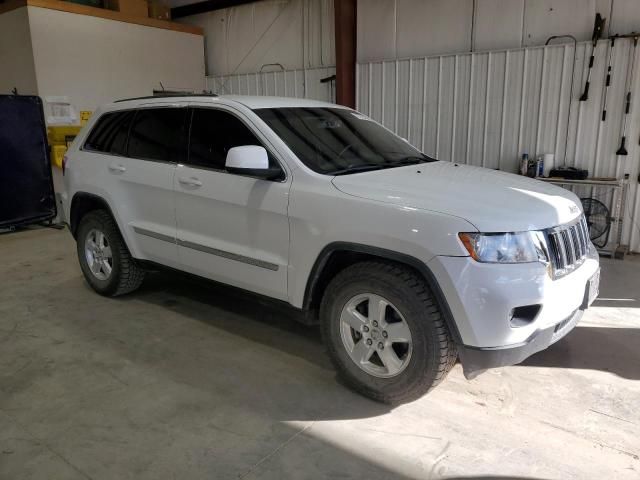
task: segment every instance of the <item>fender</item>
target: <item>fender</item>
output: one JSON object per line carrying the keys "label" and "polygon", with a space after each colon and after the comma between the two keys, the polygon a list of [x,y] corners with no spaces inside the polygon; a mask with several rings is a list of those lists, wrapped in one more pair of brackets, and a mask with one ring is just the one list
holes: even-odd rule
{"label": "fender", "polygon": [[[75,193],[71,201],[69,224],[69,228],[75,240],[77,231],[79,219],[84,212],[95,209],[96,207],[107,210],[114,220],[116,219],[111,208],[105,199],[97,195],[80,191]],[[82,210],[81,205],[90,204],[93,208]]]}
{"label": "fender", "polygon": [[332,255],[337,252],[348,252],[357,253],[392,261],[409,266],[415,270],[423,277],[434,296],[455,343],[461,345],[461,338],[450,308],[442,290],[434,274],[426,264],[415,257],[387,249],[360,244],[344,242],[332,242],[323,248],[319,254],[312,268],[305,290],[303,305],[303,310],[307,311],[311,310],[312,302],[317,294],[316,290],[322,273]]}

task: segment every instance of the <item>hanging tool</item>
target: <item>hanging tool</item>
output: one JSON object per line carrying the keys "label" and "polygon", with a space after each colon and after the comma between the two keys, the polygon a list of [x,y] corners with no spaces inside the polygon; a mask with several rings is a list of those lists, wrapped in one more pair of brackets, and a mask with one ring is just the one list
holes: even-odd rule
{"label": "hanging tool", "polygon": [[629,48],[630,54],[629,52],[630,57],[628,71],[625,86],[625,108],[624,112],[622,134],[620,148],[616,151],[616,155],[626,156],[628,153],[625,146],[627,126],[631,102],[631,90],[633,79],[633,75],[635,63],[636,51],[639,35],[634,33],[632,37],[633,41],[633,48]]}
{"label": "hanging tool", "polygon": [[564,157],[562,165],[566,165],[569,136],[569,127],[570,123],[573,100],[574,80],[577,49],[577,39],[572,35],[566,34],[568,35],[555,35],[550,37],[546,40],[545,45],[549,45],[551,41],[564,38],[572,40],[573,44],[573,52],[570,86],[570,90],[567,102],[568,103],[567,110],[566,130],[564,146]]}
{"label": "hanging tool", "polygon": [[606,19],[602,17],[599,13],[596,13],[594,24],[594,28],[592,36],[592,50],[590,58],[587,79],[585,85],[584,91],[581,96],[579,100],[584,101],[588,100],[588,96],[590,83],[590,79],[592,70],[594,63],[594,59],[597,43],[601,36],[604,29]]}
{"label": "hanging tool", "polygon": [[609,89],[611,82],[612,64],[613,52],[616,38],[619,36],[614,35],[610,37],[610,45],[608,59],[608,63],[606,80],[605,85],[602,114],[601,121],[605,121],[607,112],[607,101]]}

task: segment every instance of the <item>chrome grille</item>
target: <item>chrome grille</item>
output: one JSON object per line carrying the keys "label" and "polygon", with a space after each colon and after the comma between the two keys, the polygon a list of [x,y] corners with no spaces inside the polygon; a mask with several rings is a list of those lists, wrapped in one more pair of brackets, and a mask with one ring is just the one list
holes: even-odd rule
{"label": "chrome grille", "polygon": [[547,233],[549,252],[555,276],[560,277],[569,273],[583,263],[589,252],[590,242],[587,224],[584,215],[577,221],[572,223],[549,229]]}

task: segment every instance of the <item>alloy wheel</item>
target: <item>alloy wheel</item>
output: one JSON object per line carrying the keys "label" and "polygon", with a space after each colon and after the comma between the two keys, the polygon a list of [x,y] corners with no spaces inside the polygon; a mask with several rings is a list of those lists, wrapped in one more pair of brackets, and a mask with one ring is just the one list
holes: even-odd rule
{"label": "alloy wheel", "polygon": [[353,296],[343,307],[340,318],[340,331],[343,344],[351,360],[360,368],[368,374],[382,378],[389,378],[400,374],[408,365],[411,357],[412,349],[412,341],[410,329],[406,321],[400,312],[390,301],[379,295],[370,293]]}
{"label": "alloy wheel", "polygon": [[85,241],[85,257],[89,268],[92,274],[99,280],[107,280],[113,271],[113,259],[112,250],[108,240],[104,233],[97,229],[93,229],[88,232]]}

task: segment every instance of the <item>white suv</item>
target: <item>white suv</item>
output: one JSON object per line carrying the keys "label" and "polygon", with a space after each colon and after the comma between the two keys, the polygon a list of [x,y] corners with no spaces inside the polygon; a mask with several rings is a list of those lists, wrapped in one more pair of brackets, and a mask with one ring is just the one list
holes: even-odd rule
{"label": "white suv", "polygon": [[443,379],[459,356],[468,379],[488,368],[518,363],[563,337],[572,329],[598,292],[599,264],[577,197],[563,189],[511,174],[433,160],[365,115],[341,106],[307,100],[261,97],[190,96],[131,99],[100,108],[70,147],[65,163],[64,211],[76,243],[81,268],[89,284],[101,295],[121,295],[139,287],[148,264],[170,267],[283,301],[305,314],[299,317],[309,323],[320,321],[329,353],[343,379],[360,392],[382,402],[403,402],[422,395]]}

